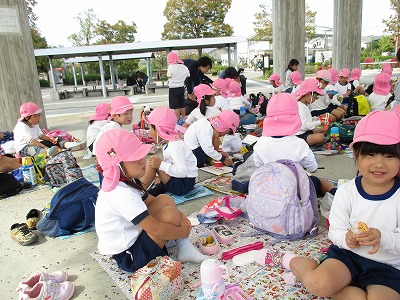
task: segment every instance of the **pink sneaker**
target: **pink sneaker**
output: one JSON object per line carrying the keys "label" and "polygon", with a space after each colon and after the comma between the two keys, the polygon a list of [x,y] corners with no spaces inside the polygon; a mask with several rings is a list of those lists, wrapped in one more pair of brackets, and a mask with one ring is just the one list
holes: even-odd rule
{"label": "pink sneaker", "polygon": [[74,283],[66,281],[61,283],[58,283],[54,281],[38,281],[33,288],[28,291],[22,292],[19,293],[19,300],[67,300],[71,298],[74,292]]}
{"label": "pink sneaker", "polygon": [[61,283],[67,280],[68,279],[68,275],[66,272],[62,271],[57,271],[50,274],[43,272],[38,271],[31,274],[30,277],[25,280],[20,282],[16,292],[20,292],[24,293],[32,288],[40,281],[52,281],[57,283]]}

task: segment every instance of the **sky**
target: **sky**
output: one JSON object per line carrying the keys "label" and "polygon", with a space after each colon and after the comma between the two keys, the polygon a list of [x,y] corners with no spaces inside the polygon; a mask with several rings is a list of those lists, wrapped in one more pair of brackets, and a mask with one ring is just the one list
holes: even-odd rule
{"label": "sky", "polygon": [[[103,0],[37,0],[37,4],[34,8],[34,13],[38,16],[37,25],[43,37],[45,37],[49,45],[69,47],[73,45],[68,41],[68,36],[79,31],[79,23],[73,18],[92,7],[99,20],[105,20],[112,25],[121,19],[128,23],[135,22],[137,27],[137,34],[135,34],[135,41],[140,42],[157,41],[161,39],[161,33],[166,20],[163,13],[167,0],[147,0],[143,1],[133,0],[115,0],[111,1]],[[254,15],[259,9],[259,5],[264,3],[272,8],[272,0],[232,0],[232,5],[224,21],[234,27],[234,35],[248,37],[254,33]],[[381,35],[386,26],[382,23],[382,19],[388,19],[393,12],[390,8],[390,0],[363,0],[362,36]],[[306,0],[306,4],[310,5],[310,9],[317,12],[316,21],[316,26],[333,27],[333,0]]]}

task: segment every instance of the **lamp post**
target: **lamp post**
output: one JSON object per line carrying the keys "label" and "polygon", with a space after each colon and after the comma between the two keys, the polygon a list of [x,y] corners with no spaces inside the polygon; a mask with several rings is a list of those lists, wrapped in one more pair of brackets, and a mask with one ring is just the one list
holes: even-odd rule
{"label": "lamp post", "polygon": [[374,36],[372,35],[370,35],[370,51],[372,55],[372,49],[373,49],[372,45]]}

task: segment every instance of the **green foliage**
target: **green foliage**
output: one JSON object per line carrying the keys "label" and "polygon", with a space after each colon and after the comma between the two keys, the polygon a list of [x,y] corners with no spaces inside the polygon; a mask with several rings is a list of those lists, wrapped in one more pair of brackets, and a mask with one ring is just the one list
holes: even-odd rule
{"label": "green foliage", "polygon": [[50,87],[50,84],[48,80],[41,79],[39,80],[40,86],[41,87]]}
{"label": "green foliage", "polygon": [[32,28],[36,28],[36,22],[38,18],[36,14],[33,12],[33,8],[37,3],[37,1],[35,0],[26,0],[26,4],[28,17],[30,27]]}
{"label": "green foliage", "polygon": [[379,48],[381,52],[395,52],[395,40],[390,36],[385,36],[378,40],[378,42]]}
{"label": "green foliage", "polygon": [[134,33],[137,33],[136,25],[133,21],[131,25],[127,25],[124,21],[120,20],[113,25],[108,23],[104,20],[97,23],[94,31],[98,39],[95,44],[101,44],[124,43],[130,43],[135,41]]}
{"label": "green foliage", "polygon": [[[162,33],[162,39],[179,39],[202,38],[227,36],[231,36],[233,33],[233,27],[225,23],[225,17],[231,6],[232,0],[205,0],[201,1],[193,0],[168,0],[163,13],[167,20],[167,21],[164,25],[164,30]],[[199,49],[199,54],[202,52]]]}
{"label": "green foliage", "polygon": [[86,46],[91,45],[96,36],[95,31],[96,27],[95,25],[98,20],[96,15],[92,8],[83,13],[79,13],[77,17],[73,18],[79,22],[80,28],[79,32],[71,34],[68,38],[69,41],[72,42],[73,46]]}
{"label": "green foliage", "polygon": [[394,14],[389,16],[388,20],[387,18],[381,21],[388,27],[383,31],[386,32],[391,33],[393,36],[398,38],[400,34],[400,0],[390,0],[391,5],[391,9],[394,10]]}
{"label": "green foliage", "polygon": [[312,74],[316,73],[316,72],[318,69],[318,64],[306,64],[304,70],[305,74]]}
{"label": "green foliage", "polygon": [[[41,35],[38,29],[31,27],[31,33],[33,45],[34,49],[38,49],[49,48],[49,47],[45,38],[41,36]],[[36,61],[37,69],[38,73],[46,73],[49,69],[49,62],[47,58],[43,56],[39,57],[36,57]]]}
{"label": "green foliage", "polygon": [[305,9],[305,34],[306,40],[310,40],[314,38],[315,37],[316,29],[315,21],[317,12],[315,11],[311,11],[309,6],[310,5],[306,4]]}

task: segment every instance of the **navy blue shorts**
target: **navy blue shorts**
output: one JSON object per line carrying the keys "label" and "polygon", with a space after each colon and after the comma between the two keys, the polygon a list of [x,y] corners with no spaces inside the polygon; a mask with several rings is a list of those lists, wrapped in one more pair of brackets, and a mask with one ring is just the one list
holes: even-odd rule
{"label": "navy blue shorts", "polygon": [[168,255],[167,249],[165,246],[161,248],[149,237],[147,233],[143,230],[133,245],[128,249],[118,254],[112,256],[113,259],[115,259],[119,267],[123,270],[129,272],[134,272],[145,265],[158,256],[163,256]]}
{"label": "navy blue shorts", "polygon": [[197,160],[197,167],[200,168],[205,166],[206,161],[210,160],[209,159],[208,155],[206,154],[201,147],[199,147],[193,150],[192,151],[195,156]]}
{"label": "navy blue shorts", "polygon": [[[309,176],[313,184],[317,194],[317,197],[323,197],[325,194],[326,193],[322,191],[322,185],[320,179],[318,177],[314,176],[310,175],[312,176]],[[333,195],[335,195],[337,188],[333,188],[328,192],[331,193]]]}
{"label": "navy blue shorts", "polygon": [[311,114],[313,117],[328,113],[329,113],[328,106],[327,108],[319,110],[315,110],[311,111]]}
{"label": "navy blue shorts", "polygon": [[182,178],[170,177],[170,178],[167,183],[163,184],[161,184],[167,191],[175,195],[179,196],[184,195],[193,190],[195,183],[195,178]]}
{"label": "navy blue shorts", "polygon": [[314,133],[312,132],[314,131],[311,130],[307,131],[299,135],[296,136],[306,141],[307,143],[307,137],[312,134]]}
{"label": "navy blue shorts", "polygon": [[169,88],[169,108],[172,109],[176,109],[185,108],[185,103],[184,94],[185,88],[183,87],[180,87],[176,88]]}
{"label": "navy blue shorts", "polygon": [[340,248],[335,245],[330,245],[327,259],[331,258],[336,259],[344,263],[349,270],[352,278],[352,281],[350,285],[362,288],[364,291],[368,285],[381,285],[392,289],[399,293],[400,293],[400,270],[389,265],[373,261],[345,249]]}

